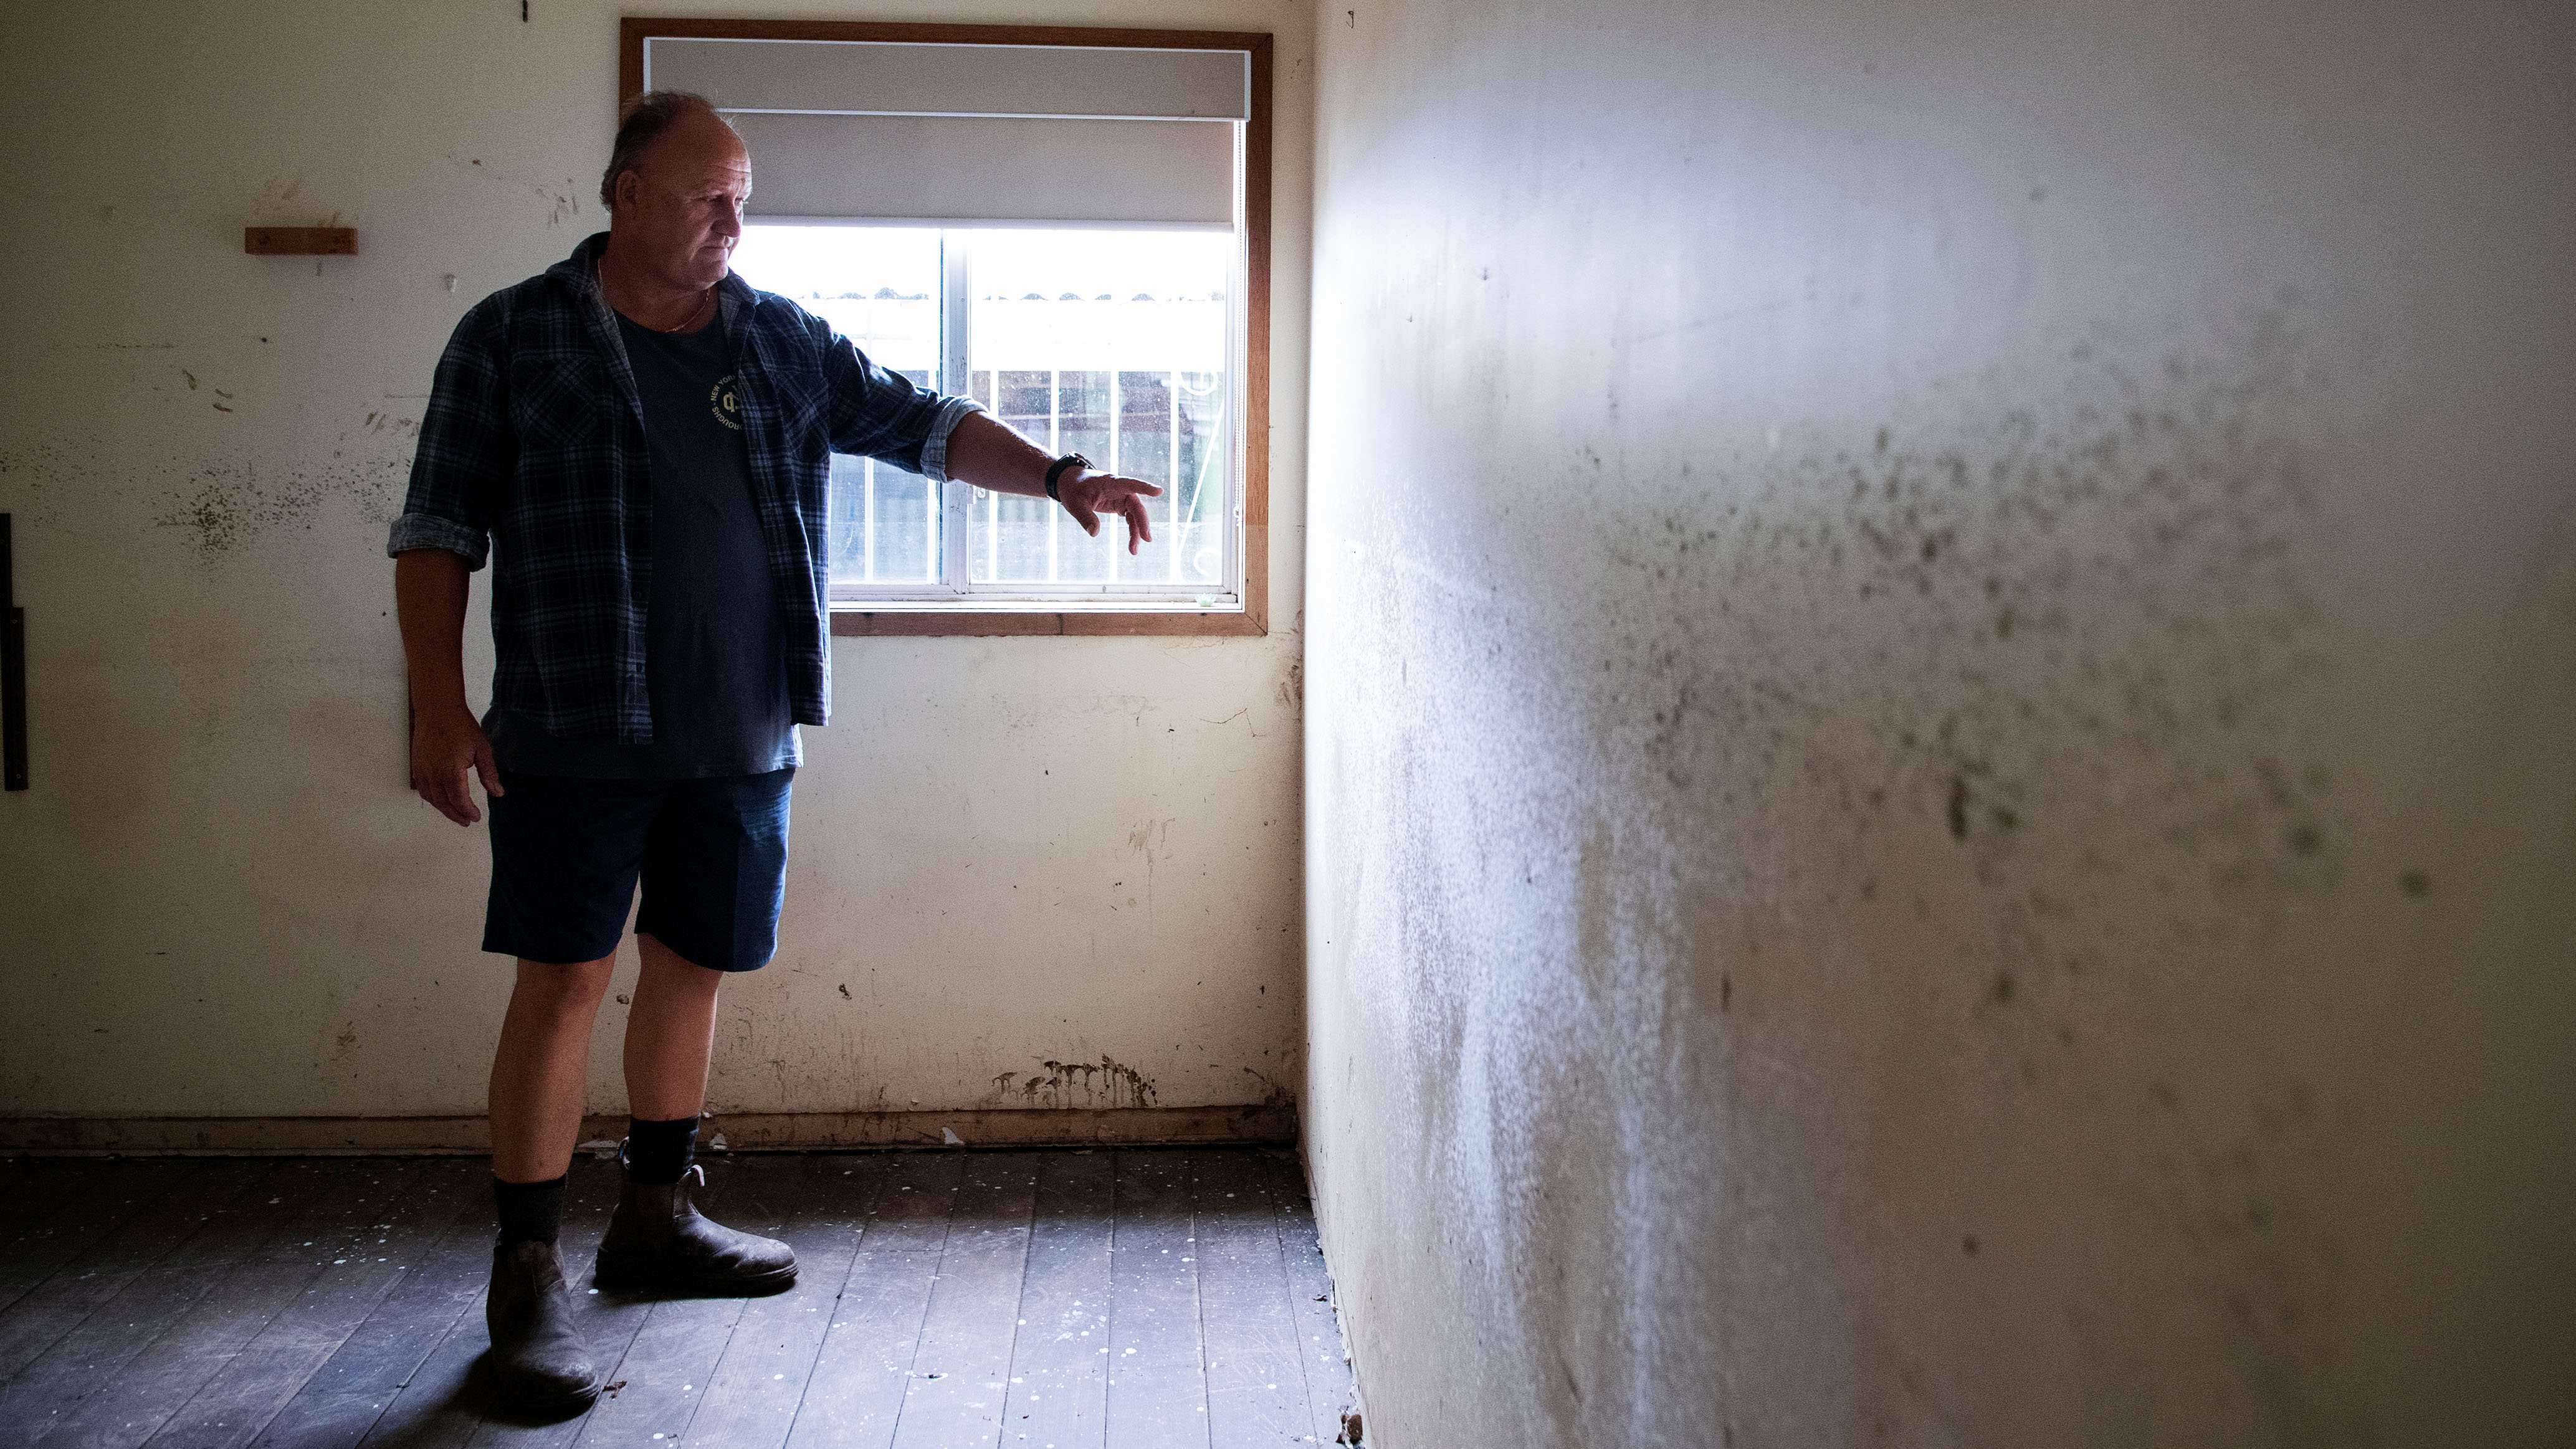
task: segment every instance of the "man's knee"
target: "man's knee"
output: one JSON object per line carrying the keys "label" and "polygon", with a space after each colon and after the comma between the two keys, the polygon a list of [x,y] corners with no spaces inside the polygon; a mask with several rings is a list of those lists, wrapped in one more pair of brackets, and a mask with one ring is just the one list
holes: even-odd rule
{"label": "man's knee", "polygon": [[519,960],[514,1000],[554,1012],[595,1012],[609,985],[614,956],[587,962],[558,964]]}
{"label": "man's knee", "polygon": [[684,982],[711,990],[727,973],[721,969],[709,967],[689,959],[651,933],[639,931],[637,937],[641,967],[644,974]]}

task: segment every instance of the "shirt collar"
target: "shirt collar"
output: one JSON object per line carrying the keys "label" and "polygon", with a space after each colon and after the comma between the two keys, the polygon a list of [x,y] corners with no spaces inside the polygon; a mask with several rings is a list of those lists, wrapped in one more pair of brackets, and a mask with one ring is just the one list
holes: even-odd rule
{"label": "shirt collar", "polygon": [[[587,236],[565,260],[549,268],[548,275],[557,278],[598,307],[606,310],[604,295],[597,279],[598,261],[608,247],[610,233],[603,231]],[[726,323],[729,328],[738,310],[757,306],[758,293],[730,269],[717,288]]]}

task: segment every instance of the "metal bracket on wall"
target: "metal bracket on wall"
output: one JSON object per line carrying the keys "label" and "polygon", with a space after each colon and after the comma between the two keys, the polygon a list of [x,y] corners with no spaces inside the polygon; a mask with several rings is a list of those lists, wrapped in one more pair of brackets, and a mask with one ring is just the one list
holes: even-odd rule
{"label": "metal bracket on wall", "polygon": [[25,614],[14,600],[12,515],[0,512],[0,606],[5,606],[5,628],[0,628],[0,773],[5,773],[5,789],[12,792],[29,789],[25,693]]}

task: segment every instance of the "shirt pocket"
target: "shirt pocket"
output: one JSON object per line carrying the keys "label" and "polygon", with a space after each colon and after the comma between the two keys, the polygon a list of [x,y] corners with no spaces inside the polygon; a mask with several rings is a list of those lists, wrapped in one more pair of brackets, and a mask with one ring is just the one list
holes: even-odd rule
{"label": "shirt pocket", "polygon": [[607,435],[607,423],[615,398],[604,368],[594,358],[574,357],[515,359],[511,368],[510,389],[512,418],[524,449],[539,451],[589,450],[603,445]]}

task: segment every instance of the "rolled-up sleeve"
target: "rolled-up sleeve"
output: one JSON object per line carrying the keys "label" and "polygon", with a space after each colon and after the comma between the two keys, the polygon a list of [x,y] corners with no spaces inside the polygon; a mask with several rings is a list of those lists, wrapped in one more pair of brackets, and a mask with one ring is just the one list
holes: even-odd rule
{"label": "rolled-up sleeve", "polygon": [[415,455],[403,510],[390,527],[387,554],[427,548],[444,549],[464,557],[470,569],[481,569],[488,559],[491,529],[516,462],[516,445],[508,408],[501,305],[489,298],[462,318],[438,364]]}
{"label": "rolled-up sleeve", "polygon": [[921,452],[922,464],[917,471],[936,481],[945,482],[948,478],[945,459],[947,440],[959,422],[967,415],[985,411],[984,407],[972,398],[951,396],[939,398],[941,406],[932,421]]}
{"label": "rolled-up sleeve", "polygon": [[874,457],[937,481],[946,482],[946,441],[962,417],[985,409],[971,397],[941,395],[921,387],[870,360],[842,335],[829,337],[825,371],[831,397],[832,450],[837,453]]}

